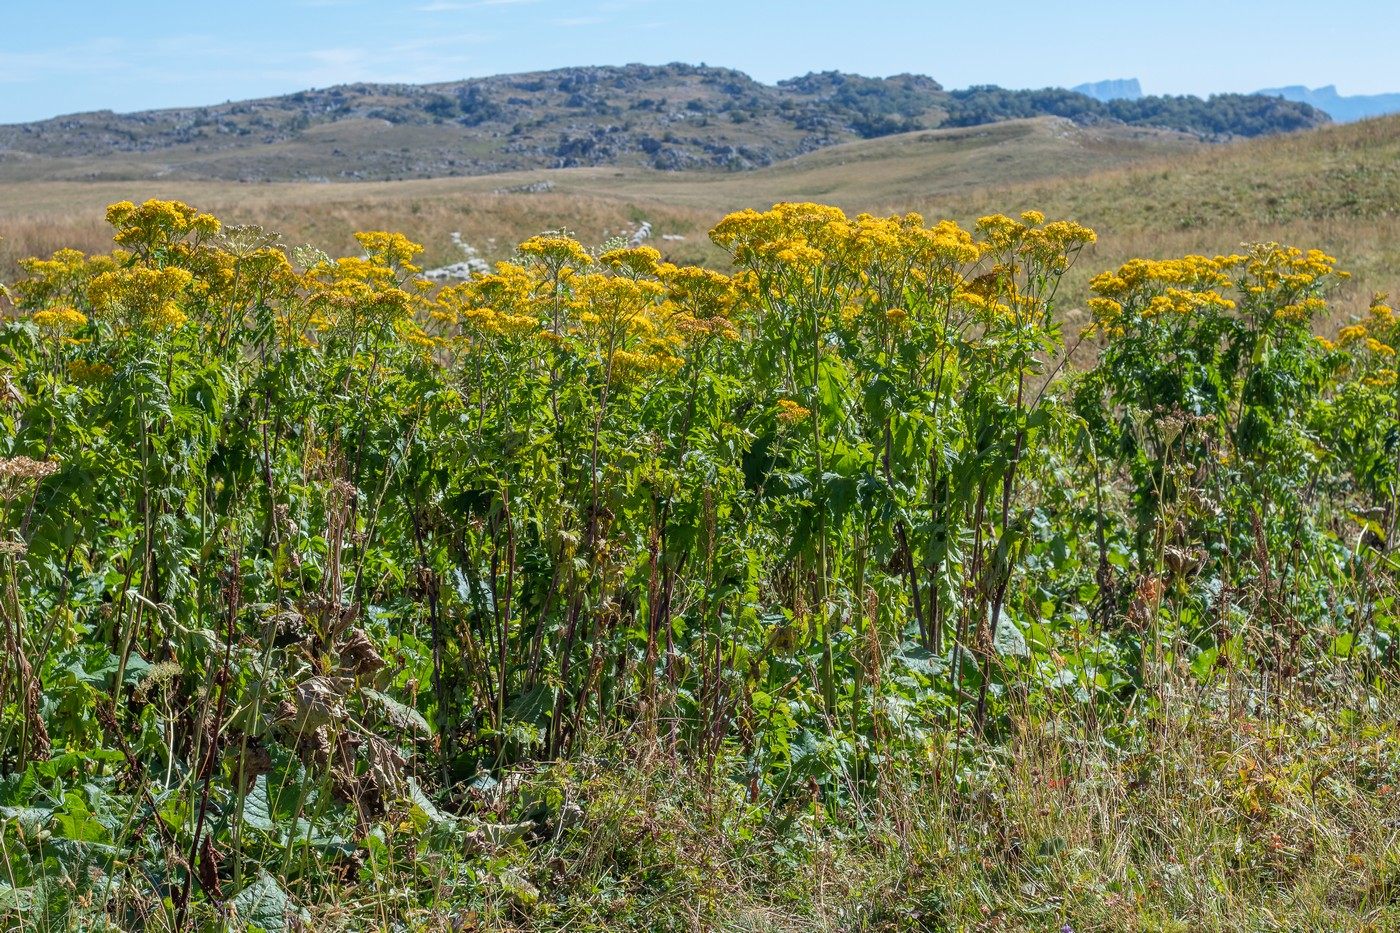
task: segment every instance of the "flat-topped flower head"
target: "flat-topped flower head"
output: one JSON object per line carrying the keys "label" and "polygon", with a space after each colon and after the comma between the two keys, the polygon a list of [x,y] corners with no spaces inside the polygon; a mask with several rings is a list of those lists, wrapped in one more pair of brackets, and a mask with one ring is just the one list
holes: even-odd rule
{"label": "flat-topped flower head", "polygon": [[635,278],[655,275],[661,263],[661,253],[651,246],[640,246],[616,249],[603,253],[599,258],[600,262],[617,274]]}
{"label": "flat-topped flower head", "polygon": [[538,261],[555,273],[566,267],[586,268],[592,265],[593,259],[587,251],[576,239],[566,236],[550,234],[542,234],[527,239],[518,246],[518,252],[523,256]]}
{"label": "flat-topped flower head", "polygon": [[87,297],[93,309],[101,315],[115,319],[128,326],[149,330],[166,330],[180,328],[189,319],[180,304],[194,278],[188,270],[176,267],[154,268],[139,265],[105,272],[95,277],[88,285]]}
{"label": "flat-topped flower head", "polygon": [[221,231],[221,223],[214,215],[201,212],[182,201],[150,199],[137,206],[128,200],[111,204],[106,211],[106,219],[117,231],[114,237],[115,243],[142,253],[149,253],[159,249],[166,249],[192,235],[196,241],[209,240]]}
{"label": "flat-topped flower head", "polygon": [[36,311],[32,317],[33,323],[44,329],[60,333],[66,333],[80,328],[87,324],[88,320],[86,316],[71,306],[59,306]]}
{"label": "flat-topped flower head", "polygon": [[365,251],[368,260],[387,267],[413,273],[421,271],[412,261],[423,252],[424,247],[410,240],[402,234],[382,231],[355,232],[354,237]]}
{"label": "flat-topped flower head", "polygon": [[777,401],[777,418],[782,424],[793,425],[806,420],[811,415],[811,411],[794,400],[786,398],[782,398]]}

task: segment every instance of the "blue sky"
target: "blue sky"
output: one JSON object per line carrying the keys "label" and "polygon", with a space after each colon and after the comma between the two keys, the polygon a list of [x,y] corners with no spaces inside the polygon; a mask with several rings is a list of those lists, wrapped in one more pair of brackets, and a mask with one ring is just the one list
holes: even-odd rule
{"label": "blue sky", "polygon": [[1066,85],[1112,77],[1139,77],[1148,93],[1243,91],[1285,84],[1337,84],[1343,93],[1400,92],[1400,68],[1394,64],[1400,26],[1395,0],[1337,0],[1327,5],[1290,1],[1175,0],[943,2],[939,0],[459,0],[128,0],[0,0],[0,123],[95,109],[129,110],[222,102],[360,80],[422,82],[585,64],[692,62],[735,67],[767,82],[815,70],[836,69],[873,75],[928,73],[949,88],[989,82],[1011,87]]}

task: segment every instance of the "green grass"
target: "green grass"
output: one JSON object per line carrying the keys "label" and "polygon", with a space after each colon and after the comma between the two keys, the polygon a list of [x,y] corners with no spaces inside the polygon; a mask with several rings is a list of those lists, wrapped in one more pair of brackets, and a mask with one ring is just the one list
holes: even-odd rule
{"label": "green grass", "polygon": [[[1400,924],[1400,794],[1389,791],[1400,777],[1400,738],[1393,698],[1356,685],[1312,697],[1276,697],[1260,708],[1258,685],[1239,680],[1203,689],[1183,679],[1160,715],[1134,723],[1132,744],[1116,744],[1123,726],[1089,727],[1075,705],[1015,713],[1012,741],[988,756],[982,773],[961,787],[934,778],[885,788],[856,812],[829,814],[818,800],[800,795],[777,813],[748,805],[741,782],[690,771],[663,748],[619,752],[602,742],[570,764],[527,770],[514,793],[490,800],[477,818],[512,822],[534,809],[527,841],[482,845],[490,870],[442,886],[435,896],[408,911],[422,929],[534,930],[913,931],[1126,931],[1391,930]],[[327,929],[361,929],[367,918],[403,912],[402,892],[387,878],[346,887],[323,917]],[[434,861],[433,874],[450,878],[452,867]]]}

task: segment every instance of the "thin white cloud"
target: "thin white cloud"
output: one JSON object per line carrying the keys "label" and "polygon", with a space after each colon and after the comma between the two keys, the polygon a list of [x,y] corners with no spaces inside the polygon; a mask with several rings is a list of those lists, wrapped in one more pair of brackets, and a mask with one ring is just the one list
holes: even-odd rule
{"label": "thin white cloud", "polygon": [[523,5],[535,3],[539,0],[469,0],[469,2],[454,2],[454,0],[436,0],[436,1],[415,7],[415,12],[426,13],[459,12],[486,7]]}

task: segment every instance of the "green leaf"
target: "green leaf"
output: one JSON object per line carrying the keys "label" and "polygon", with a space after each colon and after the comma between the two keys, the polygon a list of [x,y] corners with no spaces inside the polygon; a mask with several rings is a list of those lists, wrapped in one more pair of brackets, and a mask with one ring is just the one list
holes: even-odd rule
{"label": "green leaf", "polygon": [[901,644],[895,657],[900,663],[913,670],[932,676],[940,675],[947,669],[948,665],[946,660],[935,655],[916,642],[909,641]]}
{"label": "green leaf", "polygon": [[276,826],[273,816],[267,788],[266,775],[259,775],[244,798],[242,816],[243,824],[258,830],[271,833],[275,831]]}
{"label": "green leaf", "polygon": [[71,792],[65,796],[64,810],[55,816],[52,825],[55,836],[73,841],[99,843],[109,842],[108,830],[96,819],[79,793]]}
{"label": "green leaf", "polygon": [[[452,822],[452,818],[441,812],[431,800],[423,791],[416,779],[410,777],[407,782],[409,796],[412,806],[412,815],[418,823],[435,825]],[[420,825],[420,829],[426,828],[426,825]]]}
{"label": "green leaf", "polygon": [[1030,651],[1024,636],[1009,615],[1003,611],[995,628],[994,647],[999,655],[1026,658],[1030,657]]}
{"label": "green leaf", "polygon": [[547,715],[552,711],[555,699],[553,690],[545,684],[539,684],[526,693],[516,697],[505,711],[505,719],[538,725],[542,725]]}
{"label": "green leaf", "polygon": [[302,913],[295,911],[287,893],[269,873],[262,871],[256,880],[237,894],[229,903],[237,918],[250,928],[273,933],[280,933],[294,929],[293,916]]}
{"label": "green leaf", "polygon": [[1199,652],[1191,663],[1191,669],[1201,681],[1207,681],[1216,666],[1219,655],[1219,647],[1212,646]]}
{"label": "green leaf", "polygon": [[372,706],[376,707],[393,726],[401,731],[409,732],[426,737],[431,735],[431,728],[425,718],[415,709],[373,689],[366,689],[362,692]]}
{"label": "green leaf", "polygon": [[1355,641],[1354,635],[1350,632],[1346,632],[1336,637],[1332,642],[1329,649],[1331,654],[1336,657],[1348,657],[1353,653]]}
{"label": "green leaf", "polygon": [[40,897],[40,892],[30,887],[13,887],[7,882],[0,880],[0,913],[15,911],[27,911],[33,908]]}
{"label": "green leaf", "polygon": [[34,807],[22,807],[0,806],[0,820],[14,820],[27,835],[34,833],[45,827],[52,816],[54,811],[50,808]]}

